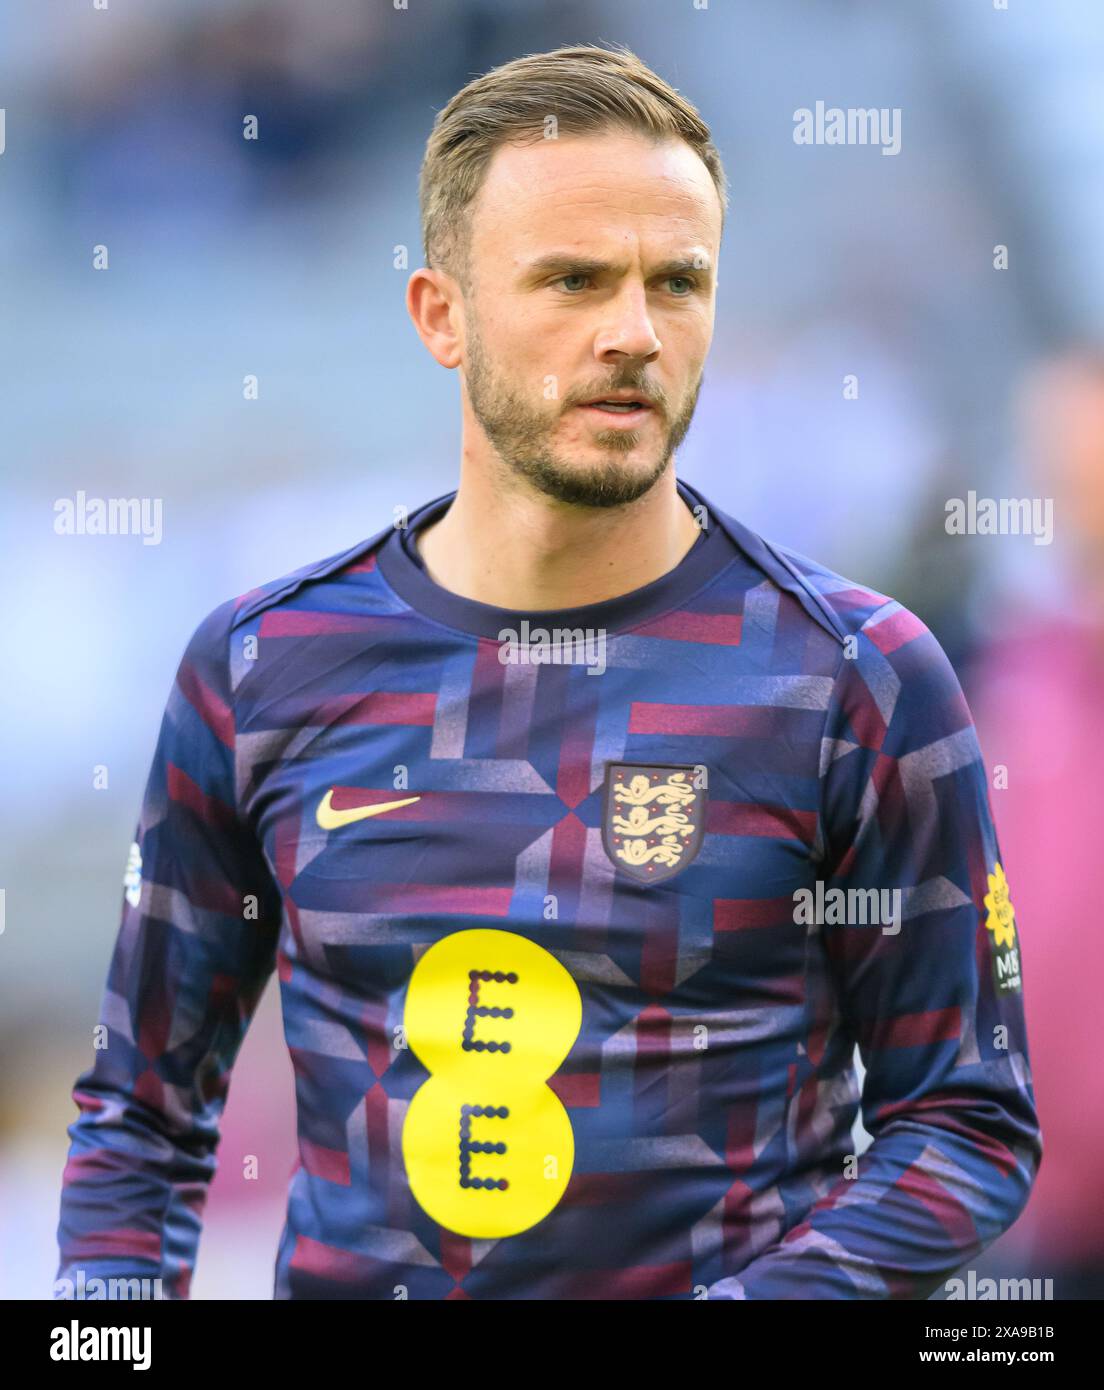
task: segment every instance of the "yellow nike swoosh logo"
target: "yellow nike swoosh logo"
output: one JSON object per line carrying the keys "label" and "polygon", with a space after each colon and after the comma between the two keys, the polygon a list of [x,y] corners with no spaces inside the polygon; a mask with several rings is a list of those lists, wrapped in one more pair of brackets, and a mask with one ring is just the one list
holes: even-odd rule
{"label": "yellow nike swoosh logo", "polygon": [[325,830],[332,830],[363,819],[404,807],[420,800],[419,796],[383,803],[377,803],[338,811],[332,807],[333,788],[326,794],[318,806],[316,813],[316,820],[319,827]]}

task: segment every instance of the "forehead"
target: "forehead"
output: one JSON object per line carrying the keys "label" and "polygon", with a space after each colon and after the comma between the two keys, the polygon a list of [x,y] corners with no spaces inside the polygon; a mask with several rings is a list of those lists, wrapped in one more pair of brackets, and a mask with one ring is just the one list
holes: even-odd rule
{"label": "forehead", "polygon": [[680,139],[653,140],[633,133],[612,132],[542,140],[527,145],[507,144],[495,150],[472,209],[472,251],[478,255],[480,244],[517,253],[539,249],[550,239],[586,241],[598,235],[624,233],[652,237],[687,237],[716,246],[720,236],[721,212],[719,197],[708,169],[692,148]]}

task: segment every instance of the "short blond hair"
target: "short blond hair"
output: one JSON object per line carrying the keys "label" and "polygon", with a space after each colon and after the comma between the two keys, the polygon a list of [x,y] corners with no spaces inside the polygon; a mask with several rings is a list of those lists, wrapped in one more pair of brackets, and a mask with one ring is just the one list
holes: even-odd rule
{"label": "short blond hair", "polygon": [[579,135],[611,130],[641,134],[654,139],[681,138],[699,155],[714,181],[724,218],[728,204],[727,183],[720,156],[699,111],[625,46],[576,45],[517,58],[478,77],[455,94],[437,116],[426,147],[419,183],[423,245],[427,267],[443,269],[467,288],[470,278],[471,207],[496,148],[505,143],[535,143],[546,136],[548,117],[555,117],[556,134]]}

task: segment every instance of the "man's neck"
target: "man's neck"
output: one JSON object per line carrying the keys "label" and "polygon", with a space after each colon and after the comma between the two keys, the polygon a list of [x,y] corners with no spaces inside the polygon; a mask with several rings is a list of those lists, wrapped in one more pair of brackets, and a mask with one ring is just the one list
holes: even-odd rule
{"label": "man's neck", "polygon": [[442,587],[465,598],[503,608],[532,611],[565,609],[608,600],[641,588],[674,569],[699,538],[699,525],[677,490],[674,473],[670,468],[648,493],[631,504],[612,508],[589,508],[559,503],[524,485],[506,489],[490,485],[488,479],[463,474],[456,495],[443,518],[417,534],[416,543],[430,579]]}

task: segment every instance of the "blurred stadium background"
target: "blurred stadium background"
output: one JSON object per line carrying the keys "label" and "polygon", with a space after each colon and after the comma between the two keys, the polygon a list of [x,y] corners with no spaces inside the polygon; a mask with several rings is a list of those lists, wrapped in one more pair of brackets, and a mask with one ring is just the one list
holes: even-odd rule
{"label": "blurred stadium background", "polygon": [[[75,1075],[85,1064],[121,903],[121,878],[163,706],[187,636],[212,606],[295,567],[341,550],[387,523],[396,504],[415,505],[454,487],[459,437],[456,381],[424,353],[405,314],[396,247],[420,265],[416,173],[434,114],[469,77],[518,55],[572,42],[625,42],[699,105],[727,162],[733,205],[722,251],[716,337],[679,472],[753,527],[903,601],[932,627],[957,665],[977,717],[987,763],[1008,766],[1008,789],[991,792],[1024,945],[1026,1005],[1047,1155],[1026,1215],[973,1269],[1056,1279],[1056,1298],[1104,1293],[1104,1077],[1096,1022],[1103,958],[1094,863],[1104,812],[1104,12],[1095,0],[935,0],[889,6],[870,0],[554,0],[313,0],[112,0],[105,11],[85,3],[8,9],[0,21],[0,95],[7,143],[0,158],[0,358],[4,679],[0,684],[0,880],[6,904],[0,970],[0,1298],[50,1296],[58,1199]],[[294,1149],[292,1076],[270,988],[235,1072],[192,1296],[267,1299]],[[1055,540],[945,534],[944,503],[972,489],[981,497],[1054,497]],[[825,105],[901,108],[901,152],[793,144],[794,110]],[[163,539],[56,535],[54,502],[85,495],[162,499]],[[242,1155],[259,1156],[260,1180],[242,1180]],[[258,116],[259,140],[241,139],[245,114]],[[259,377],[259,400],[242,399],[247,373]],[[111,268],[92,270],[93,247],[103,244]],[[860,396],[844,399],[843,377],[855,374]]]}

